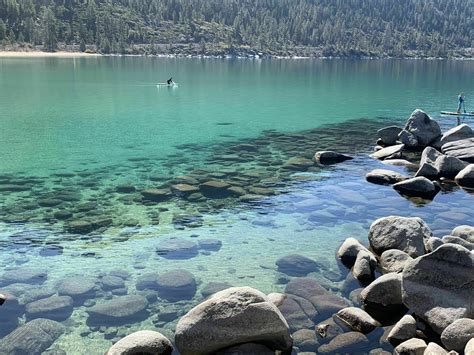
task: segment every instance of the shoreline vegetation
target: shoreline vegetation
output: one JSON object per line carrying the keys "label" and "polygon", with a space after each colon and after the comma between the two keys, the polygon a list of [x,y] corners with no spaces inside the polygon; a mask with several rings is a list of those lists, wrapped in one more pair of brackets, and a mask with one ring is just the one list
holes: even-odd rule
{"label": "shoreline vegetation", "polygon": [[143,2],[92,0],[78,3],[55,0],[46,3],[27,0],[1,0],[0,5],[0,45],[5,47],[42,48],[51,52],[66,46],[78,48],[80,52],[89,51],[106,54],[141,55],[159,55],[170,54],[180,56],[286,57],[409,58],[473,58],[472,27],[473,8],[469,2],[454,0],[441,0],[421,2],[416,0],[394,1],[361,0],[353,2],[318,0],[248,1],[236,0],[225,2],[217,0],[180,0],[170,1],[152,0]]}
{"label": "shoreline vegetation", "polygon": [[428,60],[474,60],[474,49],[469,48],[448,56],[433,56],[426,52],[412,51],[409,55],[399,56],[395,56],[372,54],[360,54],[344,56],[324,56],[321,51],[313,51],[309,50],[310,54],[303,48],[292,53],[266,53],[256,50],[245,49],[237,52],[229,53],[223,50],[209,51],[202,53],[189,47],[184,45],[178,50],[173,50],[158,52],[149,52],[141,46],[139,50],[128,53],[102,53],[95,49],[89,48],[84,51],[80,51],[79,46],[64,46],[55,51],[49,51],[45,50],[40,46],[35,47],[31,46],[0,46],[0,57],[9,57],[13,58],[30,57],[108,57],[112,56],[123,57],[161,57],[184,58],[208,58],[231,59],[237,58],[242,59],[359,59],[363,60],[380,59]]}

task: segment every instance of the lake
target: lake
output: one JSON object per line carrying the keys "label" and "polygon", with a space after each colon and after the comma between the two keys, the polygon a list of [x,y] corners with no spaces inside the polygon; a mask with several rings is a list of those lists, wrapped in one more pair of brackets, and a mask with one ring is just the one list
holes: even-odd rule
{"label": "lake", "polygon": [[[249,285],[266,293],[283,292],[286,284],[300,272],[276,267],[275,261],[289,254],[299,254],[317,261],[319,269],[309,274],[336,295],[353,302],[349,293],[358,287],[346,281],[348,271],[335,260],[335,252],[345,238],[352,235],[366,244],[368,228],[374,219],[388,215],[421,216],[437,236],[443,236],[456,226],[474,218],[471,196],[461,189],[439,194],[432,202],[407,200],[388,187],[368,184],[364,177],[369,170],[384,165],[367,157],[375,143],[376,130],[386,125],[402,124],[416,107],[425,110],[446,129],[455,126],[455,118],[442,118],[437,112],[456,109],[458,92],[474,93],[474,61],[360,60],[230,60],[125,57],[98,57],[90,58],[0,58],[0,267],[0,289],[17,296],[19,304],[6,312],[0,338],[30,319],[42,317],[60,321],[66,329],[50,348],[73,354],[102,353],[116,340],[138,329],[155,329],[172,338],[177,319],[213,291],[229,285]],[[138,295],[147,304],[126,316],[97,315],[97,306],[132,295]],[[304,165],[317,150],[331,149],[352,155],[356,159],[335,166],[321,167]],[[74,304],[39,306],[30,304],[56,294],[71,295]],[[178,87],[156,87],[172,75]],[[195,186],[210,180],[215,183],[200,191]],[[112,313],[124,305],[116,304],[105,308]],[[374,335],[370,340],[373,347],[381,347]],[[473,100],[467,95],[467,109]],[[393,168],[408,175],[405,168]]]}

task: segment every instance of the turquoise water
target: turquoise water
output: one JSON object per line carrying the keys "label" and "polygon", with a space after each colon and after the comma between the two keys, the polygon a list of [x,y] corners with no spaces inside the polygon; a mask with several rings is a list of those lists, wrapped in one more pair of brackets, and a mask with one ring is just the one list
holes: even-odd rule
{"label": "turquoise water", "polygon": [[[176,152],[175,146],[184,143],[213,143],[234,138],[256,137],[263,130],[291,131],[314,128],[325,123],[339,123],[351,118],[370,117],[406,117],[416,106],[435,114],[441,109],[455,109],[458,91],[472,91],[473,62],[371,61],[286,61],[211,60],[146,58],[14,59],[1,58],[0,63],[0,116],[2,120],[1,141],[2,171],[26,171],[30,173],[47,173],[48,169],[74,169],[84,164],[121,163],[124,158],[138,153],[145,156],[160,157]],[[180,85],[177,89],[158,88],[153,84],[165,81],[171,74]]]}
{"label": "turquoise water", "polygon": [[[138,329],[157,329],[172,338],[177,318],[203,299],[206,286],[211,282],[253,286],[267,293],[282,292],[291,276],[277,270],[275,260],[289,254],[300,254],[319,261],[325,268],[310,274],[337,295],[348,298],[350,290],[343,283],[348,272],[335,262],[335,249],[347,236],[354,236],[366,243],[368,226],[374,219],[391,214],[414,215],[424,218],[438,237],[473,219],[472,195],[454,188],[439,194],[432,202],[406,200],[390,188],[366,183],[365,172],[384,165],[369,158],[377,128],[394,123],[401,124],[414,108],[424,108],[446,128],[455,125],[454,119],[443,119],[436,114],[439,110],[455,108],[457,91],[466,91],[469,109],[469,93],[474,92],[474,62],[418,61],[328,61],[285,60],[269,61],[138,58],[22,59],[0,59],[0,87],[0,266],[4,271],[43,270],[47,278],[22,282],[0,275],[0,288],[15,294],[23,305],[55,293],[63,280],[85,275],[94,281],[94,293],[84,304],[75,304],[71,314],[59,318],[67,330],[51,347],[71,354],[102,353],[117,339]],[[249,204],[235,197],[174,196],[161,203],[142,199],[142,189],[167,187],[183,180],[194,184],[211,179],[223,180],[250,193],[261,195]],[[88,309],[126,295],[146,295],[148,317],[124,319],[111,324],[92,324]],[[170,299],[155,290],[142,290],[139,286],[141,276],[151,273],[161,274],[181,268],[193,274],[198,288],[183,299]],[[315,151],[330,148],[355,155],[355,160],[327,168],[286,169],[286,160],[296,157],[310,158]],[[21,307],[15,311],[0,337],[33,317]],[[177,257],[163,256],[162,248],[181,242],[181,250]],[[178,88],[158,88],[154,85],[172,75],[179,84]],[[209,238],[222,244],[209,249],[196,246]],[[116,287],[105,281],[110,272],[121,275]],[[88,223],[86,231],[71,227],[78,222]],[[135,190],[116,190],[123,184]],[[379,348],[378,339],[372,339],[371,346]],[[46,311],[45,317],[58,317]],[[408,174],[405,168],[393,168]]]}

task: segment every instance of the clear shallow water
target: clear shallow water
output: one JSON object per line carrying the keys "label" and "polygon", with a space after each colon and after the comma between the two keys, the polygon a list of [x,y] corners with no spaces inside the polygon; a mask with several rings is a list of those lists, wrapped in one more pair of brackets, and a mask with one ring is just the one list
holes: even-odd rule
{"label": "clear shallow water", "polygon": [[[333,256],[337,247],[349,234],[366,243],[367,228],[374,219],[391,214],[420,216],[428,222],[436,235],[441,236],[454,227],[473,219],[472,196],[461,190],[440,194],[430,203],[415,203],[400,196],[390,188],[367,184],[364,179],[366,171],[383,165],[368,158],[376,129],[385,124],[400,122],[417,106],[431,112],[451,106],[460,85],[467,93],[474,88],[468,78],[473,69],[472,62],[274,61],[270,62],[121,58],[100,58],[75,60],[1,60],[2,157],[0,185],[27,186],[23,191],[1,191],[0,264],[4,271],[26,268],[46,270],[47,278],[37,289],[55,292],[60,282],[76,275],[87,275],[95,280],[97,291],[91,302],[76,306],[71,316],[63,322],[68,330],[52,345],[73,354],[104,352],[114,340],[137,329],[158,329],[171,337],[178,316],[203,299],[201,292],[209,282],[225,282],[231,285],[251,285],[265,292],[283,291],[289,276],[277,271],[275,260],[293,252],[318,260],[325,268],[312,274],[336,294],[348,297],[348,291],[342,283],[348,271],[338,266]],[[163,203],[148,203],[141,199],[139,191],[148,187],[168,186],[170,179],[183,174],[219,178],[244,187],[265,187],[273,194],[253,204],[242,204],[236,198],[196,201],[176,197]],[[97,326],[88,324],[87,310],[95,303],[100,304],[124,294],[147,294],[149,317],[118,324]],[[198,288],[191,300],[170,301],[136,288],[139,277],[152,272],[160,274],[174,269],[184,269],[194,274]],[[301,172],[281,168],[290,157],[310,157],[317,149],[334,148],[356,155],[357,159],[337,166]],[[178,240],[195,243],[208,238],[220,240],[223,246],[217,251],[193,250],[184,258],[172,259],[157,255],[155,251]],[[88,233],[70,233],[67,226],[70,221],[91,219],[112,220]],[[103,284],[104,276],[116,268],[128,272],[125,285],[112,291]],[[170,71],[181,85],[177,89],[157,88],[152,83],[163,80]],[[116,186],[125,183],[136,186],[137,192],[117,193]],[[58,211],[71,212],[74,216],[65,220],[56,217]],[[59,199],[59,203],[46,207],[43,199]],[[2,278],[3,288],[13,292],[14,287]],[[449,119],[440,121],[446,128],[455,124]],[[26,285],[23,292],[18,294],[31,293],[34,287]],[[253,146],[249,152],[238,145],[243,143]],[[92,208],[84,208],[85,203],[93,204]],[[26,317],[20,313],[20,325]]]}

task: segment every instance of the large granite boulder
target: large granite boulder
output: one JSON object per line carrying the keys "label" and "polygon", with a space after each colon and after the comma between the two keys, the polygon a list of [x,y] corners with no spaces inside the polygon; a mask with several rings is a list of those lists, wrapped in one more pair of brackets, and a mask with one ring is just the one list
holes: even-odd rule
{"label": "large granite boulder", "polygon": [[439,191],[439,186],[427,178],[423,176],[419,176],[414,178],[408,179],[394,184],[393,187],[396,191],[403,195],[410,197],[419,197],[427,199],[433,199]]}
{"label": "large granite boulder", "polygon": [[339,153],[331,151],[320,151],[316,152],[313,158],[314,161],[320,164],[332,164],[339,163],[344,161],[353,159],[352,157]]}
{"label": "large granite boulder", "polygon": [[440,141],[441,145],[451,142],[465,139],[472,138],[474,137],[474,131],[466,124],[462,124],[460,125],[455,127],[449,130],[443,134]]}
{"label": "large granite boulder", "polygon": [[301,255],[297,254],[292,254],[279,258],[276,262],[278,269],[281,272],[291,276],[304,276],[312,272],[316,272],[320,269],[320,265],[315,261],[311,259]]}
{"label": "large granite boulder", "polygon": [[288,351],[292,346],[292,340],[287,322],[276,306],[269,300],[267,296],[259,291],[249,287],[236,287],[218,292],[202,303],[192,309],[180,319],[176,327],[175,338],[176,345],[180,353],[184,355],[197,355],[211,353],[235,345],[254,342],[261,343],[274,350]]}
{"label": "large granite boulder", "polygon": [[122,355],[143,354],[166,355],[171,355],[173,348],[172,344],[165,336],[158,332],[146,330],[142,330],[133,333],[121,339],[116,343],[107,351],[106,355]]}
{"label": "large granite boulder", "polygon": [[53,295],[53,296],[35,301],[27,304],[26,307],[26,315],[27,319],[41,318],[45,318],[60,321],[66,320],[72,314],[73,308],[73,299],[68,296],[61,296]]}
{"label": "large granite boulder", "polygon": [[145,297],[138,295],[128,295],[115,298],[96,305],[85,310],[89,313],[88,323],[96,325],[107,325],[111,324],[115,326],[118,324],[122,324],[133,323],[139,320],[146,318],[148,314],[146,311],[148,305],[148,301]]}
{"label": "large granite boulder", "polygon": [[474,188],[474,164],[471,164],[467,166],[462,170],[455,176],[455,180],[457,184],[463,187],[472,188]]}
{"label": "large granite boulder", "polygon": [[[455,321],[447,327],[444,330],[441,335],[441,340],[443,344],[448,350],[453,350],[462,353],[466,345],[470,339],[474,339],[474,319],[462,318]],[[474,297],[474,295],[471,296]]]}
{"label": "large granite boulder", "polygon": [[412,257],[416,257],[425,254],[424,240],[432,236],[432,232],[426,224],[421,218],[415,217],[388,216],[376,220],[371,225],[368,238],[372,249],[376,254],[381,255],[384,251],[392,249],[397,249],[405,252]]}
{"label": "large granite boulder", "polygon": [[431,253],[415,259],[405,266],[402,275],[402,291],[403,303],[412,311],[422,318],[439,334],[450,324],[461,318],[469,318],[474,316],[474,306],[473,302],[474,288],[474,254],[464,247],[454,244],[444,244]]}
{"label": "large granite boulder", "polygon": [[418,138],[412,133],[406,130],[402,130],[400,133],[398,138],[401,143],[410,148],[415,148],[419,146]]}
{"label": "large granite boulder", "polygon": [[474,138],[469,138],[467,139],[457,140],[444,144],[441,149],[443,153],[449,156],[453,156],[462,160],[472,163],[474,163]]}
{"label": "large granite boulder", "polygon": [[171,301],[175,301],[192,299],[194,297],[197,288],[196,281],[193,274],[185,270],[177,269],[162,274],[158,276],[156,280],[157,288],[160,297],[167,300]]}
{"label": "large granite boulder", "polygon": [[336,317],[338,318],[350,328],[355,331],[365,334],[369,333],[376,328],[380,326],[380,323],[371,317],[368,313],[361,309],[356,307],[347,307],[337,312]]}
{"label": "large granite boulder", "polygon": [[366,180],[371,183],[385,185],[389,185],[406,180],[408,178],[400,173],[391,170],[383,169],[375,169],[370,172],[366,174]]}
{"label": "large granite boulder", "polygon": [[26,323],[0,340],[0,353],[6,355],[29,354],[40,354],[51,346],[60,335],[64,333],[65,327],[61,324],[52,320],[39,318]]}
{"label": "large granite boulder", "polygon": [[417,109],[411,115],[407,121],[405,125],[404,130],[400,133],[399,137],[405,131],[410,133],[417,138],[417,146],[421,147],[425,147],[427,146],[441,136],[441,129],[438,123],[434,120],[429,117],[426,113],[421,110]]}
{"label": "large granite boulder", "polygon": [[398,136],[402,130],[402,128],[395,126],[390,126],[379,129],[377,132],[378,137],[384,145],[388,146],[395,145],[398,139]]}

